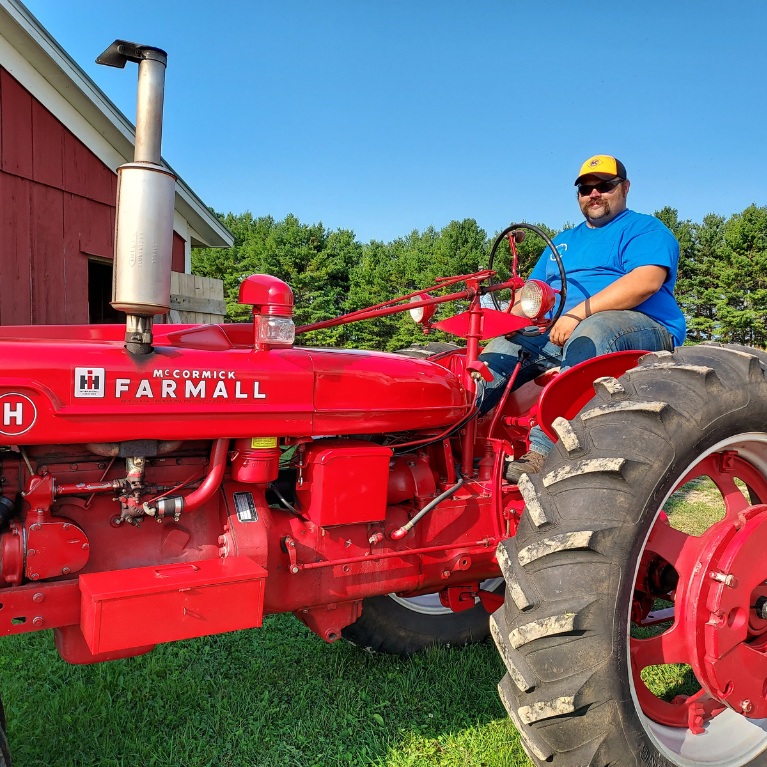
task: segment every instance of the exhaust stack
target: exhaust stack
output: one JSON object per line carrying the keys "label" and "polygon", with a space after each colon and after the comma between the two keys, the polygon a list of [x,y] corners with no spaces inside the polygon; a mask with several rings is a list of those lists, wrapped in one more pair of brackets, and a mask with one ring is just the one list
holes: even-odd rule
{"label": "exhaust stack", "polygon": [[175,189],[176,177],[161,165],[162,118],[167,54],[161,49],[116,39],[95,61],[100,64],[121,68],[129,61],[138,63],[138,91],[134,161],[118,168],[117,198],[112,306],[127,313],[125,341],[127,350],[135,354],[149,354],[152,350],[153,315],[166,313],[170,307],[170,287]]}

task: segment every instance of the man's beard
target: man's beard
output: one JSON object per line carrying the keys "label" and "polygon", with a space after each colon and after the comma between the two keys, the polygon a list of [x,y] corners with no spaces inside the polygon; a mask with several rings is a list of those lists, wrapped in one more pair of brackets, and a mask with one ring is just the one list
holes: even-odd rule
{"label": "man's beard", "polygon": [[[610,202],[604,196],[597,201],[589,200],[585,205],[581,206],[582,214],[588,219],[596,219],[601,218],[610,214],[611,210]],[[591,212],[601,209],[600,215],[595,215]]]}

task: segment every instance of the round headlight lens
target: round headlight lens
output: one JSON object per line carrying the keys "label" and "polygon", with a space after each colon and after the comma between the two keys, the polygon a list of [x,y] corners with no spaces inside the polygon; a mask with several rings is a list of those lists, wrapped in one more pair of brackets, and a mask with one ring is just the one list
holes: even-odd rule
{"label": "round headlight lens", "polygon": [[522,288],[520,298],[520,302],[523,313],[530,319],[536,319],[541,311],[543,299],[543,292],[537,281],[531,280],[526,283]]}
{"label": "round headlight lens", "polygon": [[[423,320],[425,308],[424,306],[409,309],[409,313],[414,322],[421,323]],[[422,301],[425,298],[422,296],[414,296],[410,298],[410,303]]]}

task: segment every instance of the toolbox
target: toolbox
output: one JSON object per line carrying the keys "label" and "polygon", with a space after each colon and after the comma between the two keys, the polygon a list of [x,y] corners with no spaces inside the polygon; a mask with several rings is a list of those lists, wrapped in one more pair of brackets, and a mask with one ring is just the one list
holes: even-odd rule
{"label": "toolbox", "polygon": [[264,582],[268,572],[247,557],[229,557],[87,574],[80,576],[81,606],[81,629],[91,652],[95,654],[260,626],[263,612]]}

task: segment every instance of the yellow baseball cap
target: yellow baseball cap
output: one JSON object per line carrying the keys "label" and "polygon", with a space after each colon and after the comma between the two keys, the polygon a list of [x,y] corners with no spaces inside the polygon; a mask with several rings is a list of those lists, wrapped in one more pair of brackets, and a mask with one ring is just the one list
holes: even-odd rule
{"label": "yellow baseball cap", "polygon": [[622,162],[611,156],[605,155],[597,155],[588,159],[581,167],[578,177],[575,181],[575,185],[579,184],[581,178],[587,175],[593,175],[601,179],[606,180],[616,177],[627,179],[626,169]]}

